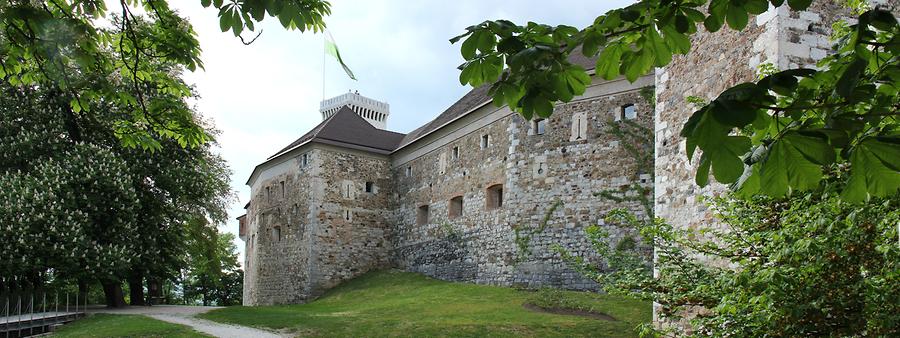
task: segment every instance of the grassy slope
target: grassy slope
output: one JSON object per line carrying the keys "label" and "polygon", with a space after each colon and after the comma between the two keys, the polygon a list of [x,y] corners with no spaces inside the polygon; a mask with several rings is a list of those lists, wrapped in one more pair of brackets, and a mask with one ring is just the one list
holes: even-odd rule
{"label": "grassy slope", "polygon": [[255,307],[232,307],[209,312],[200,316],[215,321],[274,329],[287,329],[303,335],[344,336],[556,336],[564,337],[581,336],[619,337],[634,336],[634,327],[651,319],[651,307],[649,303],[624,298],[586,293],[566,292],[570,296],[594,303],[593,308],[615,317],[619,321],[605,321],[574,316],[534,312],[523,308],[523,304],[532,293],[508,288],[444,282],[416,274],[394,271],[382,271],[369,274],[339,286],[318,300],[302,305]]}
{"label": "grassy slope", "polygon": [[169,323],[138,315],[126,315],[94,314],[88,317],[63,326],[53,333],[51,337],[168,337],[208,337],[186,326]]}

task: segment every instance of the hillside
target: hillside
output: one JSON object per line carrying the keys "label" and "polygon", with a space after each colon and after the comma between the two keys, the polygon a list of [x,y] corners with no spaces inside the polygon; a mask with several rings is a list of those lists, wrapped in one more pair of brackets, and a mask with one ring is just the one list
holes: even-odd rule
{"label": "hillside", "polygon": [[[417,274],[397,271],[380,271],[368,274],[337,287],[316,301],[301,305],[250,307],[233,307],[212,311],[199,317],[215,321],[257,327],[305,336],[497,336],[571,337],[575,336],[612,337],[635,336],[634,328],[641,323],[651,321],[651,303],[620,297],[590,293],[545,291],[540,292],[524,291],[509,288],[440,281]],[[552,292],[554,298],[562,297],[567,300],[562,304],[576,304],[580,308],[611,316],[614,320],[604,319],[597,315],[553,314],[525,304],[534,303],[546,306],[547,292]],[[579,312],[556,309],[552,312]]]}

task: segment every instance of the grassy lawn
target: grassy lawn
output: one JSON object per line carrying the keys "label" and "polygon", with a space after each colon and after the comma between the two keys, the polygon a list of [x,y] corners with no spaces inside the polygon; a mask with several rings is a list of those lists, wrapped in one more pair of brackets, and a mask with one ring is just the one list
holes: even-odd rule
{"label": "grassy lawn", "polygon": [[578,304],[578,309],[589,309],[612,316],[614,321],[533,311],[522,307],[527,302],[545,306],[547,295],[508,288],[439,281],[417,274],[395,271],[381,271],[371,273],[335,288],[316,301],[302,305],[254,307],[233,307],[211,311],[199,316],[214,321],[279,330],[286,330],[302,336],[472,336],[533,336],[537,337],[558,336],[626,337],[635,336],[634,329],[639,323],[651,321],[651,303],[621,297],[575,292],[556,292],[566,297],[567,301],[549,305]]}
{"label": "grassy lawn", "polygon": [[169,323],[138,315],[126,315],[94,314],[86,318],[62,326],[50,336],[55,337],[180,337],[208,337],[186,326]]}

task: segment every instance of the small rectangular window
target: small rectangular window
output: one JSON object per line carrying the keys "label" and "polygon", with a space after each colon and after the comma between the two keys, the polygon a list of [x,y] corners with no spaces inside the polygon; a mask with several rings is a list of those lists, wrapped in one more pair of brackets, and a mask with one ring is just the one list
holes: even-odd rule
{"label": "small rectangular window", "polygon": [[365,192],[370,193],[374,193],[374,183],[370,181],[367,181],[365,184]]}
{"label": "small rectangular window", "polygon": [[266,195],[266,200],[269,201],[271,200],[270,189],[270,187],[266,187],[265,193]]}
{"label": "small rectangular window", "polygon": [[307,153],[303,153],[305,154],[300,155],[300,167],[303,168],[307,167],[309,164],[309,154]]}
{"label": "small rectangular window", "polygon": [[453,219],[458,217],[463,214],[463,200],[462,196],[458,196],[453,198],[449,200],[448,214],[449,218]]}
{"label": "small rectangular window", "polygon": [[487,205],[487,209],[496,209],[502,207],[503,201],[503,187],[501,184],[497,184],[489,187],[488,186],[486,200]]}
{"label": "small rectangular window", "polygon": [[429,221],[429,206],[427,205],[418,206],[416,218],[417,225],[424,225],[428,223]]}
{"label": "small rectangular window", "polygon": [[286,182],[282,181],[280,182],[281,190],[281,197],[284,198],[286,196],[285,183]]}
{"label": "small rectangular window", "polygon": [[533,121],[532,126],[534,136],[535,135],[542,135],[545,133],[547,120],[542,118],[538,118],[534,120]]}
{"label": "small rectangular window", "polygon": [[489,135],[486,134],[481,136],[481,148],[484,149],[488,147],[490,142],[490,138]]}
{"label": "small rectangular window", "polygon": [[349,210],[345,210],[345,220],[348,221],[352,221],[352,212]]}
{"label": "small rectangular window", "polygon": [[452,159],[458,159],[459,157],[459,146],[454,146],[452,150]]}
{"label": "small rectangular window", "polygon": [[407,166],[405,171],[405,175],[406,177],[410,177],[412,172],[412,170],[411,166]]}
{"label": "small rectangular window", "polygon": [[628,104],[623,106],[622,105],[621,114],[621,118],[624,119],[635,119],[637,116],[636,110],[634,104]]}
{"label": "small rectangular window", "polygon": [[271,231],[272,237],[272,241],[276,242],[280,242],[281,240],[281,228],[278,226],[276,226],[272,228],[272,233]]}

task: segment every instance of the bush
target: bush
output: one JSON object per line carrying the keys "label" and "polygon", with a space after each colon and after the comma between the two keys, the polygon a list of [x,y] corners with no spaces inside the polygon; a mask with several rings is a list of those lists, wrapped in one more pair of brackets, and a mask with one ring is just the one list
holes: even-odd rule
{"label": "bush", "polygon": [[[657,278],[645,266],[616,263],[629,256],[626,247],[605,250],[605,256],[616,269],[610,273],[601,273],[569,254],[568,260],[602,284],[607,291],[633,294],[660,304],[659,313],[664,319],[677,320],[687,313],[694,313],[690,320],[693,331],[666,332],[675,335],[757,336],[900,336],[900,261],[900,196],[859,204],[848,203],[840,199],[839,192],[826,189],[781,199],[759,198],[748,200],[721,198],[711,203],[724,224],[719,228],[694,231],[675,228],[659,220],[652,222],[641,221],[622,211],[612,213],[608,222],[638,229],[649,245],[655,245]],[[605,232],[592,233],[600,243]]]}

